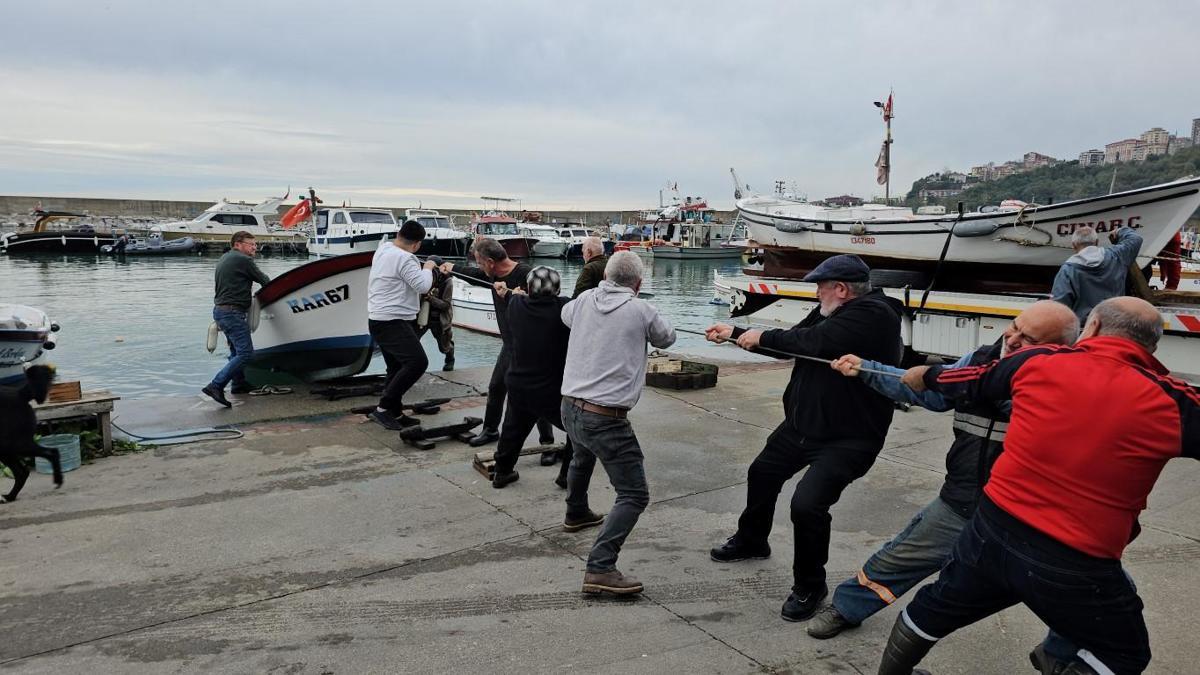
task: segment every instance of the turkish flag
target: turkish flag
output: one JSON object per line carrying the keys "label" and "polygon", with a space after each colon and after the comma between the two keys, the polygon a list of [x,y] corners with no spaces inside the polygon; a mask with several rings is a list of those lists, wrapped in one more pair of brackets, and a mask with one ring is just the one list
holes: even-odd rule
{"label": "turkish flag", "polygon": [[284,228],[289,229],[302,222],[310,218],[312,214],[312,210],[309,199],[303,198],[300,202],[285,213],[281,220],[281,224]]}
{"label": "turkish flag", "polygon": [[885,121],[892,119],[893,115],[893,94],[889,93],[889,96],[885,105],[883,109],[883,116]]}

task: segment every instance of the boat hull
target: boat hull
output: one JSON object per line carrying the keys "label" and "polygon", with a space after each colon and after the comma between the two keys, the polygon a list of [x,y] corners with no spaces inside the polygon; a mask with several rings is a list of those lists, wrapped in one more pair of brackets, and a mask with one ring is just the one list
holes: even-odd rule
{"label": "boat hull", "polygon": [[658,259],[699,260],[740,258],[742,254],[742,249],[737,247],[687,247],[665,246],[651,246],[653,258]]}
{"label": "boat hull", "polygon": [[[775,249],[775,270],[768,264],[767,275],[789,276],[806,271],[829,255],[851,253],[891,269],[933,269],[949,239],[944,262],[973,266],[960,275],[990,280],[1019,280],[1037,268],[1045,268],[1052,280],[1054,271],[1071,255],[1070,237],[1079,226],[1090,225],[1102,236],[1121,227],[1134,227],[1144,240],[1138,265],[1146,265],[1167,243],[1200,204],[1200,177],[1125,192],[1017,211],[966,214],[960,220],[954,216],[918,217],[850,221],[821,216],[821,209],[811,205],[762,198],[738,199],[738,211],[756,243]],[[1039,288],[1046,273],[1033,272]]]}
{"label": "boat hull", "polygon": [[496,317],[491,290],[469,284],[457,278],[453,278],[453,303],[452,325],[469,330],[496,336],[500,335]]}
{"label": "boat hull", "polygon": [[310,256],[320,258],[346,255],[363,252],[372,252],[376,250],[381,242],[395,238],[395,231],[341,236],[311,236],[308,241],[308,252]]}
{"label": "boat hull", "polygon": [[11,233],[0,239],[0,249],[9,253],[98,253],[103,246],[114,244],[114,238],[111,233],[102,233],[79,230],[64,230],[60,231]]}
{"label": "boat hull", "polygon": [[537,240],[524,237],[510,237],[506,238],[494,237],[501,244],[509,258],[520,259],[532,257],[533,248],[537,245]]}
{"label": "boat hull", "polygon": [[22,305],[0,304],[0,384],[15,384],[24,379],[25,365],[39,362],[45,350],[53,347],[53,324],[43,312],[34,308]]}
{"label": "boat hull", "polygon": [[444,258],[464,258],[470,245],[469,237],[449,238],[437,238],[425,237],[416,255],[423,256],[435,255]]}
{"label": "boat hull", "polygon": [[533,257],[562,258],[566,257],[569,246],[569,242],[563,241],[548,241],[540,240],[534,246],[532,252]]}
{"label": "boat hull", "polygon": [[367,324],[367,287],[373,251],[363,252],[313,261],[289,271],[272,280],[257,293],[252,313],[257,313],[257,324],[252,334],[256,352],[247,367],[248,380],[257,383],[285,378],[307,381],[317,381],[354,375],[363,371],[369,364],[373,347]]}

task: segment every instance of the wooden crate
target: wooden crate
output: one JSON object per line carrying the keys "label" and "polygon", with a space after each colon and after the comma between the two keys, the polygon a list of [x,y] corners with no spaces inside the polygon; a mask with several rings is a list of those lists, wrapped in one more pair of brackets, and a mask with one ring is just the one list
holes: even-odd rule
{"label": "wooden crate", "polygon": [[50,387],[47,399],[48,402],[67,402],[78,401],[82,399],[81,384],[79,381],[55,382]]}

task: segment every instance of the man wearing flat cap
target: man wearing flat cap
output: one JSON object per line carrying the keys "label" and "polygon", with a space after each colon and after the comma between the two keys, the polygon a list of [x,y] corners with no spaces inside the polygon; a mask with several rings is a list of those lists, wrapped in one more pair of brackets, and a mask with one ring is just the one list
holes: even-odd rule
{"label": "man wearing flat cap", "polygon": [[[793,588],[780,613],[787,621],[804,621],[812,617],[828,592],[825,570],[831,533],[829,510],[849,484],[867,472],[882,447],[894,410],[891,400],[868,387],[858,378],[844,378],[826,364],[796,358],[783,399],[785,417],[748,470],[747,505],[739,519],[737,533],[709,552],[714,561],[725,563],[770,557],[769,539],[776,502],[785,482],[807,466],[791,498],[791,517],[794,527]],[[817,307],[791,329],[749,330],[718,323],[705,331],[709,341],[737,340],[739,347],[786,359],[781,352],[832,360],[850,352],[889,365],[899,365],[903,347],[900,338],[902,304],[870,286],[868,266],[854,254],[829,257],[803,278],[816,284]]]}

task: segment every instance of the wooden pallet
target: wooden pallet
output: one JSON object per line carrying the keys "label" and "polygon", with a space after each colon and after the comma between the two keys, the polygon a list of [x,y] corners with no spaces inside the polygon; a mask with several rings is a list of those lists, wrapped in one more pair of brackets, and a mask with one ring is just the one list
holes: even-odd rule
{"label": "wooden pallet", "polygon": [[[476,452],[472,462],[472,467],[482,475],[489,481],[493,479],[495,466],[494,451]],[[524,448],[520,451],[519,456],[540,455],[549,451],[560,452],[563,447],[562,443],[554,445],[542,445]]]}

